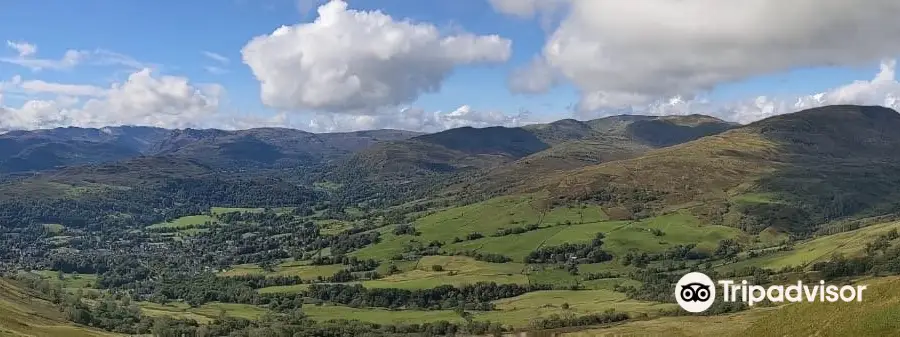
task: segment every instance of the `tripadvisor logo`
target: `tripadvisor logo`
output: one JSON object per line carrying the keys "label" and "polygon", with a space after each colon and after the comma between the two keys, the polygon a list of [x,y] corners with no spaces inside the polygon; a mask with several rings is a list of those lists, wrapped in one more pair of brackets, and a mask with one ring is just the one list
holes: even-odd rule
{"label": "tripadvisor logo", "polygon": [[[750,284],[745,280],[738,282],[731,280],[719,280],[723,302],[743,302],[750,306],[765,300],[775,303],[792,302],[862,302],[863,292],[868,287],[864,285],[854,286],[846,285],[841,287],[834,285],[826,285],[825,281],[819,281],[811,286],[799,281],[795,284],[786,286],[780,285],[773,285],[766,287]],[[708,310],[716,300],[717,291],[715,282],[705,274],[698,272],[691,272],[681,277],[675,286],[675,295],[677,303],[687,312],[698,313]]]}

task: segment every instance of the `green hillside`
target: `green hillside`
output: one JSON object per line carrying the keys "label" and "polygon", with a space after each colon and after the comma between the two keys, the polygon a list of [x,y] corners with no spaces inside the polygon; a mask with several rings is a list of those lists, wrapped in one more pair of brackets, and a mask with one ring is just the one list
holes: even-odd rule
{"label": "green hillside", "polygon": [[27,337],[46,337],[69,336],[77,337],[100,336],[116,336],[113,334],[78,326],[66,320],[64,316],[54,305],[39,298],[35,295],[11,282],[0,278],[0,336]]}
{"label": "green hillside", "polygon": [[892,336],[900,332],[900,306],[897,291],[900,286],[900,279],[894,277],[860,280],[859,284],[867,284],[869,288],[863,303],[809,303],[791,304],[770,308],[759,308],[736,314],[706,317],[666,317],[645,321],[628,323],[610,328],[596,329],[563,334],[567,337],[585,337],[690,336],[694,337],[719,336],[764,337],[801,336]]}
{"label": "green hillside", "polygon": [[[559,197],[598,202],[617,209],[615,213],[625,217],[644,216],[672,206],[687,207],[696,215],[710,222],[733,226],[755,233],[769,227],[802,234],[813,231],[815,226],[841,217],[888,213],[896,210],[895,195],[900,185],[900,165],[897,154],[900,136],[888,131],[900,127],[900,115],[889,109],[877,107],[833,106],[774,117],[720,134],[650,152],[641,157],[595,165],[572,171],[548,175],[532,184],[533,189],[544,189]],[[735,203],[732,199],[748,193],[768,193],[781,202],[751,203]]]}

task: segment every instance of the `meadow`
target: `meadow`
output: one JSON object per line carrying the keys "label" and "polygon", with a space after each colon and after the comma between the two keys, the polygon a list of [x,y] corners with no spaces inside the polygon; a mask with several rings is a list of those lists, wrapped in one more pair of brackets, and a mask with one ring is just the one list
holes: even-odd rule
{"label": "meadow", "polygon": [[730,270],[750,266],[755,266],[763,268],[780,269],[784,267],[795,266],[807,267],[816,262],[827,260],[836,254],[843,255],[848,257],[862,254],[867,243],[873,241],[876,237],[893,229],[900,230],[900,222],[888,222],[865,227],[851,231],[824,236],[795,244],[791,250],[776,252],[719,267],[723,270]]}
{"label": "meadow", "polygon": [[207,223],[212,223],[216,221],[214,217],[206,215],[194,215],[182,217],[168,222],[166,222],[152,225],[147,227],[148,229],[161,228],[183,228],[191,226],[201,226]]}

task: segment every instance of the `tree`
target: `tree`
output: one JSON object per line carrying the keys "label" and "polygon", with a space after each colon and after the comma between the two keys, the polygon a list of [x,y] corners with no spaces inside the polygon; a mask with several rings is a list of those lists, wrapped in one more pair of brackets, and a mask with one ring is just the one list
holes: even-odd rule
{"label": "tree", "polygon": [[270,273],[275,271],[274,269],[275,265],[273,261],[269,260],[267,260],[259,263],[259,265],[263,271],[267,272],[271,272]]}

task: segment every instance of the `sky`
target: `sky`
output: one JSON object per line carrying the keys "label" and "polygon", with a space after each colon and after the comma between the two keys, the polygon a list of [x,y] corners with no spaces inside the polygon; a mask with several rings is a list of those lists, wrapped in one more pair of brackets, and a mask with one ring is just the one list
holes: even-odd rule
{"label": "sky", "polygon": [[625,113],[658,115],[705,114],[741,123],[828,104],[870,104],[900,108],[900,84],[897,80],[895,59],[900,53],[900,1],[868,0],[865,6],[847,0],[748,0],[737,2],[714,0],[316,0],[118,1],[0,0],[0,130],[138,125],[172,128],[215,128],[290,127],[316,132],[330,132],[388,128],[433,132],[461,126],[515,126],[572,118],[584,120]]}

